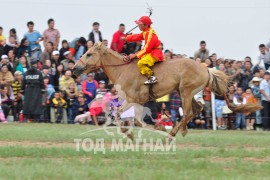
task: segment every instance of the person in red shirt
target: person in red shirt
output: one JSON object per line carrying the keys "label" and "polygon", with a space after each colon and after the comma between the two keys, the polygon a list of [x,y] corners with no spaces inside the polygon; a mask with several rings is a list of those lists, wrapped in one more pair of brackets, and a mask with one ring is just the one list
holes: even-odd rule
{"label": "person in red shirt", "polygon": [[138,64],[137,65],[139,69],[141,74],[146,75],[149,79],[143,83],[146,85],[157,83],[157,78],[155,77],[153,72],[150,67],[152,67],[155,63],[159,61],[163,61],[163,55],[161,47],[161,43],[156,33],[151,26],[152,22],[150,18],[147,16],[143,16],[138,20],[134,23],[138,24],[139,28],[142,32],[139,34],[128,35],[127,37],[122,37],[121,39],[125,40],[128,42],[134,42],[138,41],[145,40],[145,44],[142,50],[139,51],[135,54],[130,54],[129,57],[130,59],[139,58]]}
{"label": "person in red shirt", "polygon": [[119,30],[117,31],[113,34],[113,38],[111,43],[111,47],[110,48],[115,51],[119,53],[121,53],[124,47],[124,44],[125,42],[121,40],[121,37],[125,37],[126,35],[124,33],[125,29],[125,25],[124,24],[120,24],[119,26]]}

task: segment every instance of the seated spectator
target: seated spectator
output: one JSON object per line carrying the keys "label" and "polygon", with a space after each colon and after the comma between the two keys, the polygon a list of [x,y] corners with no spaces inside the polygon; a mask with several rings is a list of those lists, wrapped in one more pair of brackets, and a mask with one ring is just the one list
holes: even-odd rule
{"label": "seated spectator", "polygon": [[74,83],[75,82],[73,78],[70,76],[72,76],[72,72],[69,70],[68,69],[65,73],[65,75],[61,77],[59,84],[60,86],[60,90],[63,91],[67,91],[70,85],[70,83]]}
{"label": "seated spectator", "polygon": [[31,51],[28,40],[26,39],[28,38],[23,38],[21,41],[20,45],[16,53],[17,55],[18,60],[23,54],[24,52],[28,53],[28,57],[31,57]]}
{"label": "seated spectator", "polygon": [[170,109],[172,120],[173,123],[176,124],[177,116],[181,101],[180,98],[179,94],[176,90],[174,91],[170,94]]}
{"label": "seated spectator", "polygon": [[28,69],[29,69],[29,65],[27,61],[27,57],[25,56],[21,56],[19,62],[19,63],[16,68],[16,71],[20,71],[22,74],[23,76]]}
{"label": "seated spectator", "polygon": [[[194,124],[196,129],[204,129],[205,121],[205,112],[203,109],[200,113],[200,114],[197,115],[194,119]],[[197,101],[199,105],[203,106],[204,105],[200,102],[202,101]]]}
{"label": "seated spectator", "polygon": [[95,70],[95,80],[98,82],[102,80],[105,81],[105,82],[107,86],[109,82],[109,78],[108,77],[103,70],[104,69],[99,68],[96,72]]}
{"label": "seated spectator", "polygon": [[[249,130],[254,130],[255,118],[256,118],[256,114],[255,112],[253,113],[247,113],[246,116],[246,129]],[[247,103],[248,104],[257,103],[257,101],[252,92],[251,88],[247,87],[249,88],[247,88],[245,93],[243,93],[242,97],[246,99]]]}
{"label": "seated spectator", "polygon": [[98,84],[96,80],[94,80],[94,74],[90,72],[90,73],[87,74],[87,78],[84,82],[83,80],[82,87],[82,91],[85,95],[87,99],[87,103],[89,103],[95,98],[96,94],[96,89],[98,88]]}
{"label": "seated spectator", "polygon": [[76,51],[75,56],[75,60],[78,61],[81,56],[86,52],[87,48],[86,46],[87,42],[85,38],[84,37],[80,37],[77,42],[77,45],[78,49]]}
{"label": "seated spectator", "polygon": [[67,51],[69,51],[69,45],[67,41],[68,40],[62,40],[62,46],[59,52],[60,53],[59,62],[60,64],[61,62],[61,61],[65,59],[64,53]]}
{"label": "seated spectator", "polygon": [[87,46],[87,50],[88,50],[94,46],[92,45],[94,45],[92,41],[87,41],[86,48]]}
{"label": "seated spectator", "polygon": [[8,87],[6,86],[2,86],[1,89],[1,103],[2,101],[1,106],[2,107],[5,117],[6,118],[7,118],[12,107],[13,102],[9,95],[8,94]]}
{"label": "seated spectator", "polygon": [[8,54],[8,53],[10,50],[14,50],[16,53],[17,49],[17,46],[16,41],[14,36],[11,36],[9,37],[7,42],[10,42],[5,44],[7,45],[4,46],[4,53],[7,54]]}
{"label": "seated spectator", "polygon": [[105,81],[101,80],[100,82],[99,80],[99,87],[96,91],[96,95],[100,94],[101,96],[102,94],[102,98],[107,92]]}
{"label": "seated spectator", "polygon": [[82,87],[81,80],[81,76],[77,76],[79,77],[76,77],[75,81],[78,91],[78,92],[82,92]]}
{"label": "seated spectator", "polygon": [[73,83],[70,83],[68,89],[66,90],[67,96],[68,111],[69,123],[72,124],[73,124],[74,116],[72,109],[72,107],[78,95],[77,86],[76,87],[75,82],[71,82]]}
{"label": "seated spectator", "polygon": [[200,58],[196,58],[195,61],[199,63],[203,63],[202,62]]}
{"label": "seated spectator", "polygon": [[100,126],[98,124],[97,116],[101,114],[103,111],[105,107],[104,106],[103,96],[102,95],[98,95],[98,97],[97,95],[95,99],[93,99],[93,101],[91,103],[89,108],[90,114],[91,115],[94,122],[96,126]]}
{"label": "seated spectator", "polygon": [[60,88],[59,89],[59,84],[60,80],[64,75],[65,74],[63,64],[59,64],[56,69],[56,73],[54,77],[54,85],[57,92]]}
{"label": "seated spectator", "polygon": [[75,59],[71,52],[72,51],[67,51],[64,53],[65,59],[60,62],[63,64],[64,68],[64,70],[67,70],[69,66],[68,65],[70,61],[74,61],[75,63]]}
{"label": "seated spectator", "polygon": [[14,75],[15,75],[15,79],[13,83],[12,84],[12,90],[14,95],[13,108],[13,113],[14,121],[19,121],[19,116],[20,112],[22,109],[22,96],[20,92],[21,91],[22,77],[22,73],[20,71],[16,71]]}
{"label": "seated spectator", "polygon": [[[236,93],[233,99],[233,103],[238,106],[245,104],[247,103],[246,98],[243,98],[242,95],[243,92],[241,87],[238,87],[236,91]],[[237,130],[240,130],[240,127],[242,127],[242,129],[246,128],[245,118],[245,114],[243,113],[236,113],[236,125],[235,125]]]}
{"label": "seated spectator", "polygon": [[13,65],[14,64],[10,63],[10,61],[7,55],[2,55],[1,58],[1,63],[0,61],[1,67],[3,65],[7,65],[8,69],[8,72],[9,70],[12,74],[13,70]]}
{"label": "seated spectator", "polygon": [[164,114],[158,113],[157,124],[158,125],[169,126],[173,126],[173,122],[171,118],[172,118],[171,114],[170,114],[169,110],[166,110],[162,113]]}
{"label": "seated spectator", "polygon": [[59,51],[56,50],[52,52],[52,59],[50,59],[51,61],[52,66],[56,67],[59,63],[60,65],[60,61],[59,57],[60,59],[60,55]]}
{"label": "seated spectator", "polygon": [[4,35],[3,34],[3,27],[0,27],[0,47],[4,47],[4,46],[6,43],[6,39]]}
{"label": "seated spectator", "polygon": [[8,89],[9,90],[12,83],[13,83],[14,79],[14,78],[11,72],[9,71],[8,70],[8,66],[6,64],[2,64],[0,74],[0,84],[5,85]]}
{"label": "seated spectator", "polygon": [[49,74],[49,70],[50,70],[48,66],[47,65],[43,65],[42,70],[43,79],[44,77],[48,77],[50,80],[50,84],[54,85],[54,78],[52,74]]}
{"label": "seated spectator", "polygon": [[210,58],[206,58],[208,59],[205,59],[205,64],[206,64],[208,68],[213,68],[213,62]]}
{"label": "seated spectator", "polygon": [[52,60],[50,59],[52,59],[52,54],[54,46],[52,42],[47,42],[44,50],[41,56],[40,62],[44,65],[45,64],[45,60],[48,59]]}
{"label": "seated spectator", "polygon": [[[73,116],[76,117],[75,119],[77,118],[78,120],[77,116],[81,115],[85,113],[88,113],[88,104],[86,103],[86,99],[83,93],[79,93],[77,100],[75,101],[72,107]],[[78,117],[81,118],[82,118],[82,116]],[[90,112],[88,115],[90,116]]]}
{"label": "seated spectator", "polygon": [[[47,59],[46,61],[45,59],[45,64],[48,68],[48,74],[53,75],[51,76],[55,76],[56,72],[56,68],[55,64],[51,64],[51,60]],[[51,84],[54,84],[52,81]]]}
{"label": "seated spectator", "polygon": [[52,105],[55,111],[56,115],[56,123],[61,123],[61,122],[63,118],[63,113],[64,109],[68,108],[67,107],[67,104],[65,100],[61,97],[60,92],[55,92],[54,97],[52,100]]}

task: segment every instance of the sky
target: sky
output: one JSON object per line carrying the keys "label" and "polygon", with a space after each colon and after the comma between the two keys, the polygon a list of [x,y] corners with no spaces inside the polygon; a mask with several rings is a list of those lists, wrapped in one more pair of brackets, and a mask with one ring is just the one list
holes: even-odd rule
{"label": "sky", "polygon": [[[92,24],[95,20],[101,24],[100,28],[104,39],[111,41],[113,33],[117,30],[120,23],[124,23],[127,31],[135,26],[134,21],[144,15],[148,15],[147,10],[147,2],[153,9],[153,13],[151,17],[153,22],[152,26],[158,34],[159,38],[164,44],[164,48],[172,50],[175,53],[186,54],[191,57],[199,47],[199,42],[204,39],[207,43],[207,47],[210,51],[210,54],[217,53],[219,57],[234,59],[244,59],[245,56],[250,56],[255,60],[259,54],[258,47],[259,44],[269,42],[270,36],[270,0],[165,0],[94,0],[9,0],[0,0],[1,8],[1,15],[0,24],[4,29],[4,35],[8,36],[9,29],[16,28],[20,39],[27,30],[26,23],[31,20],[35,22],[35,29],[42,33],[47,27],[47,20],[52,17],[55,21],[55,27],[61,32],[61,40],[66,39],[71,42],[74,38],[83,36],[87,38],[89,33],[92,29]],[[137,28],[133,33],[140,33]]]}

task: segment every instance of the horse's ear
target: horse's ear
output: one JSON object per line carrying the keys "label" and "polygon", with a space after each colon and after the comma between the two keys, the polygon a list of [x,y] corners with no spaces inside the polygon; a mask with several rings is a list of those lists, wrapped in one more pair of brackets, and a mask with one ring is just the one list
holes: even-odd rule
{"label": "horse's ear", "polygon": [[95,49],[100,49],[102,45],[103,44],[99,41],[100,42],[96,42],[94,45]]}

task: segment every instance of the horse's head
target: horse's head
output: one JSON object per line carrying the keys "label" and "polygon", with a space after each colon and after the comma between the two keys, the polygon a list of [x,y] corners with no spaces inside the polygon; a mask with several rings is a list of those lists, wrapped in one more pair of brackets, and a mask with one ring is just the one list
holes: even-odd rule
{"label": "horse's head", "polygon": [[87,51],[78,61],[75,65],[73,69],[74,75],[78,76],[84,73],[87,73],[97,68],[97,66],[101,66],[101,62],[102,48],[102,43],[100,42],[96,42],[94,46]]}

